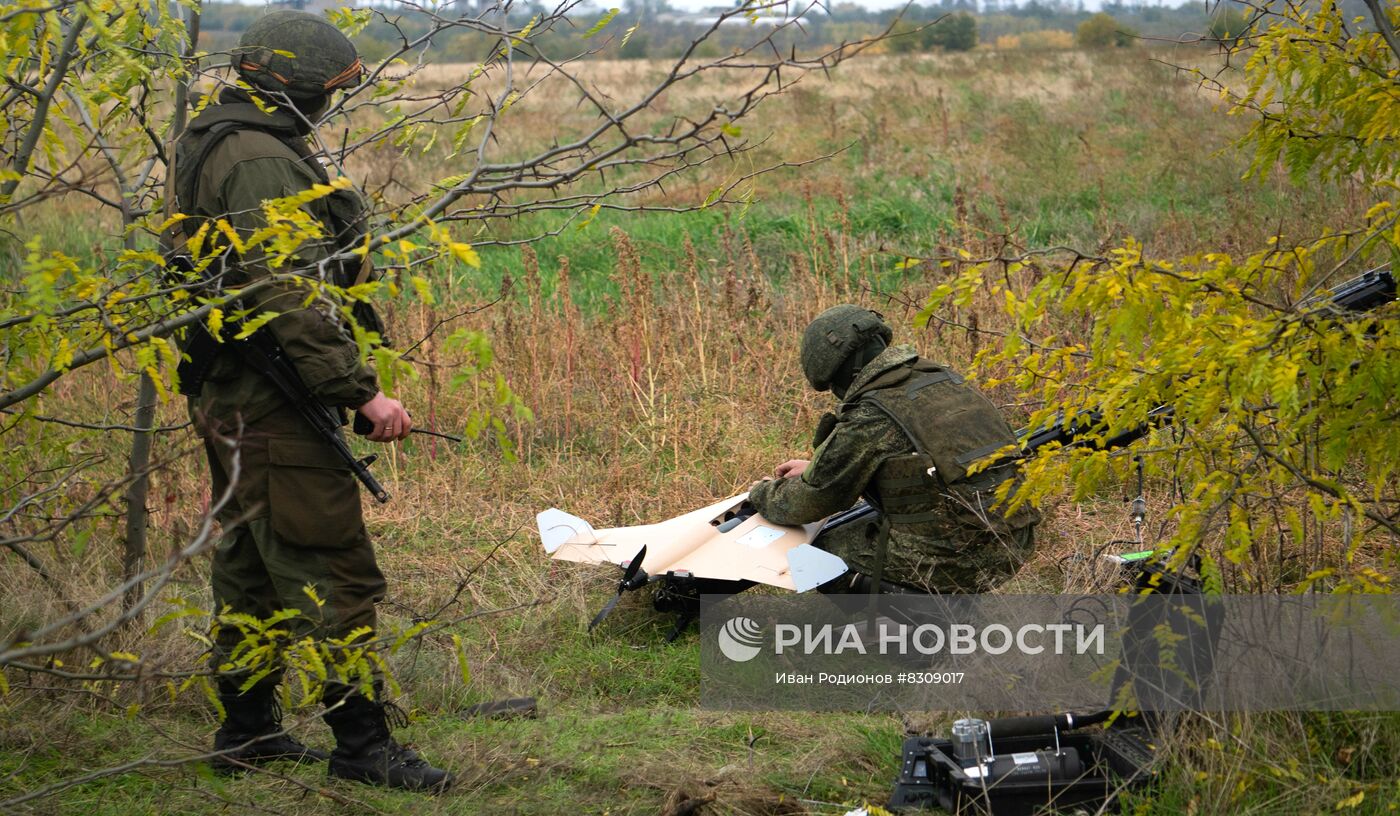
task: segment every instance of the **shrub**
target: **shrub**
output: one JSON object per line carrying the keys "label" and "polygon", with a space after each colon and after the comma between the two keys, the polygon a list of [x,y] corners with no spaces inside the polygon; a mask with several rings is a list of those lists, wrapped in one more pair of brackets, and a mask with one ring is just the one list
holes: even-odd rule
{"label": "shrub", "polygon": [[1030,50],[1061,50],[1073,48],[1075,44],[1074,35],[1067,31],[1056,29],[1046,29],[1026,32],[1018,36],[1020,47]]}
{"label": "shrub", "polygon": [[1124,25],[1107,13],[1099,12],[1088,18],[1078,26],[1075,38],[1079,47],[1088,48],[1128,47],[1132,45],[1137,33]]}
{"label": "shrub", "polygon": [[956,12],[923,31],[925,49],[940,48],[949,51],[970,51],[977,45],[977,27],[975,18],[967,12]]}
{"label": "shrub", "polygon": [[923,41],[927,32],[916,32],[917,27],[927,24],[922,22],[898,22],[891,31],[894,36],[883,43],[888,53],[910,53],[927,49]]}
{"label": "shrub", "polygon": [[906,53],[937,50],[964,51],[973,49],[977,43],[976,20],[967,12],[957,12],[932,23],[925,21],[902,21],[896,24],[892,32],[895,36],[883,42],[888,53]]}

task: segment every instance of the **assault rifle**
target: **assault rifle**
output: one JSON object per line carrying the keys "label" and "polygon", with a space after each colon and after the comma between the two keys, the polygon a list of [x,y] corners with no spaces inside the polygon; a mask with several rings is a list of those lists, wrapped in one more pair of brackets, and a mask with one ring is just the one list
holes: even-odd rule
{"label": "assault rifle", "polygon": [[[378,457],[374,454],[357,459],[346,443],[341,431],[344,422],[338,410],[326,406],[308,388],[281,346],[268,331],[258,331],[240,341],[228,336],[216,340],[202,323],[191,327],[183,351],[187,358],[179,364],[180,392],[187,396],[198,396],[216,355],[223,346],[235,350],[245,364],[269,381],[332,449],[377,501],[385,504],[389,499],[389,495],[368,468]],[[355,412],[353,431],[364,437],[373,431],[373,425],[363,414]],[[441,438],[454,442],[464,441],[459,436],[428,429],[413,428],[412,432]]]}
{"label": "assault rifle", "polygon": [[339,412],[327,406],[312,394],[281,347],[267,331],[260,331],[241,341],[231,341],[245,364],[264,377],[286,397],[288,401],[325,442],[329,444],[350,469],[353,474],[380,504],[389,501],[389,495],[368,468],[378,458],[375,453],[358,460],[349,448],[341,432],[343,423]]}
{"label": "assault rifle", "polygon": [[389,500],[389,495],[368,468],[377,457],[374,453],[359,460],[349,448],[341,432],[343,422],[338,411],[327,406],[314,396],[304,382],[285,352],[267,330],[258,331],[241,341],[228,336],[217,340],[201,322],[191,327],[182,351],[187,358],[179,364],[180,392],[187,396],[198,396],[214,359],[222,348],[229,348],[235,351],[243,362],[273,385],[296,411],[331,448],[377,501],[383,504]]}
{"label": "assault rifle", "polygon": [[[184,357],[177,370],[180,382],[180,394],[197,398],[219,351],[226,348],[234,350],[243,362],[270,382],[337,455],[378,502],[386,503],[390,496],[368,468],[377,457],[374,453],[359,460],[349,448],[340,430],[344,423],[338,411],[327,406],[313,395],[284,351],[268,330],[259,330],[243,340],[234,339],[226,329],[221,331],[221,337],[216,339],[202,322],[190,326],[181,351]],[[171,267],[188,274],[196,274],[188,258],[181,253],[170,258]],[[207,286],[210,281],[210,274],[206,271],[201,274]]]}

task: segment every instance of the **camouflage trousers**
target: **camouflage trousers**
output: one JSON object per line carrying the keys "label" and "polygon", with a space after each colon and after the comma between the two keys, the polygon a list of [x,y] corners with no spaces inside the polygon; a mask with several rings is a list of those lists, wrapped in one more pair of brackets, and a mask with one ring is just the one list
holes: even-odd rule
{"label": "camouflage trousers", "polygon": [[[921,533],[916,529],[893,524],[890,530],[881,577],[884,592],[905,591],[932,593],[972,593],[989,591],[1012,576],[1032,553],[1034,546],[1034,525],[1014,530],[1003,536],[987,533],[962,541],[952,541]],[[870,579],[876,572],[881,515],[877,512],[872,512],[839,526],[824,528],[814,540],[813,545],[842,557],[853,572]],[[870,591],[873,584],[854,575],[842,577],[842,591]]]}
{"label": "camouflage trousers", "polygon": [[[282,609],[298,609],[300,616],[285,623],[298,635],[309,634],[318,639],[343,637],[359,627],[375,628],[375,604],[383,598],[387,588],[363,522],[358,482],[330,446],[312,434],[301,418],[285,408],[243,428],[239,437],[212,437],[205,440],[215,502],[232,486],[232,498],[218,513],[224,534],[213,556],[211,579],[215,608],[265,618]],[[235,627],[221,626],[215,639],[214,665],[225,663],[244,636]]]}

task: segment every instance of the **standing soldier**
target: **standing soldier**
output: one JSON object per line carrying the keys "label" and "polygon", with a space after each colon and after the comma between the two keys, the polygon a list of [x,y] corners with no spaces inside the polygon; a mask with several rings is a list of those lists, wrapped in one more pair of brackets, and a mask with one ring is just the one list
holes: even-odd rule
{"label": "standing soldier", "polygon": [[842,557],[853,570],[827,591],[951,593],[985,591],[1014,573],[1032,551],[1037,511],[1025,504],[1009,515],[994,507],[996,489],[1015,474],[1015,468],[1005,465],[967,474],[972,463],[1016,442],[1016,437],[994,405],[951,370],[920,358],[910,346],[888,346],[893,332],[878,313],[852,305],[839,305],[822,313],[804,331],[800,358],[805,378],[818,391],[831,390],[842,403],[818,425],[813,460],[792,460],[777,467],[774,479],[755,483],[749,497],[760,514],[777,524],[808,524],[845,510],[863,495],[878,513],[823,531],[813,543]]}
{"label": "standing soldier", "polygon": [[[193,421],[205,444],[215,496],[232,487],[233,497],[219,515],[225,534],[213,557],[212,584],[215,607],[264,618],[281,609],[301,609],[306,628],[319,640],[344,637],[358,629],[372,631],[386,586],[362,519],[359,487],[348,466],[270,382],[242,359],[232,339],[216,345],[206,359],[189,361],[201,376],[184,384]],[[300,193],[329,180],[305,141],[337,90],[358,84],[364,71],[352,43],[327,20],[304,12],[277,10],[248,27],[234,56],[236,70],[252,91],[230,88],[191,122],[176,149],[175,192],[181,211],[191,216],[184,229],[222,217],[244,238],[266,225],[261,203]],[[380,392],[375,372],[360,362],[359,350],[334,303],[308,302],[308,288],[289,283],[263,291],[241,306],[280,314],[265,326],[316,399],[337,410],[356,409],[373,423],[372,441],[389,442],[407,437],[412,423],[402,404]],[[397,788],[443,791],[453,779],[392,739],[380,689],[370,698],[350,684],[327,683],[325,716],[337,743],[329,758],[329,775]],[[222,771],[278,759],[317,761],[328,757],[283,734],[275,696],[280,670],[241,692],[246,677],[231,673],[218,678],[218,694],[226,716],[214,739]],[[323,262],[364,238],[363,200],[347,189],[306,203],[302,209],[320,224],[324,239],[299,248],[293,269],[306,276],[327,275],[339,286],[353,285],[369,268]],[[235,287],[270,274],[265,258],[252,248],[233,255],[223,285]],[[216,639],[214,665],[226,663],[242,636],[234,627],[222,627]],[[315,604],[304,589],[309,586],[323,603]],[[357,309],[363,324],[373,314]]]}

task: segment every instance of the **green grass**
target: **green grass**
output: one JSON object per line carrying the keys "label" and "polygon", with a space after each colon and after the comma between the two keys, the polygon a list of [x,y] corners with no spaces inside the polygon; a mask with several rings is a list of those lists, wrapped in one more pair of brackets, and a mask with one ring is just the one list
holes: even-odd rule
{"label": "green grass", "polygon": [[[600,654],[569,656],[549,670],[564,670],[570,662],[588,660],[590,669],[582,675],[600,700],[576,695],[569,704],[556,703],[568,690],[542,698],[539,718],[526,720],[461,720],[447,710],[421,711],[402,736],[435,761],[451,766],[459,775],[458,788],[443,798],[387,792],[352,783],[330,782],[331,792],[369,807],[396,813],[653,813],[666,797],[714,795],[720,805],[742,812],[804,812],[813,807],[829,811],[883,798],[896,770],[900,725],[889,716],[761,714],[729,716],[694,710],[684,698],[694,679],[678,679],[671,669],[644,680],[647,671],[694,661],[693,644],[672,648],[652,642],[650,650],[611,647]],[[67,789],[45,804],[61,812],[105,814],[205,812],[211,798],[301,813],[340,807],[329,797],[307,799],[303,786],[261,774],[225,780],[189,765],[177,771],[149,770]],[[0,757],[0,777],[20,770],[31,785],[60,778],[76,766],[114,764],[144,756],[149,744],[171,739],[202,745],[212,724],[200,711],[161,717],[160,732],[111,714],[89,713],[65,718],[61,748]],[[327,785],[322,767],[283,764],[274,770],[314,789]],[[296,731],[307,743],[327,745],[328,733],[315,723]],[[658,654],[638,661],[623,651],[650,651]]]}
{"label": "green grass", "polygon": [[[654,813],[662,803],[684,796],[711,796],[720,812],[757,813],[837,812],[866,802],[883,803],[895,775],[906,724],[889,715],[766,713],[727,715],[696,710],[686,703],[688,681],[662,665],[693,663],[695,644],[661,645],[655,633],[632,630],[632,645],[579,650],[576,642],[562,642],[550,670],[580,669],[594,695],[608,685],[607,699],[560,689],[542,698],[539,718],[522,720],[460,719],[451,707],[415,712],[415,722],[403,735],[429,757],[456,770],[458,788],[441,798],[382,791],[352,783],[329,782],[329,793],[373,809],[397,813]],[[1170,751],[1157,781],[1127,797],[1125,812],[1144,814],[1211,813],[1268,814],[1309,812],[1318,799],[1341,802],[1363,792],[1363,799],[1342,811],[1359,814],[1393,813],[1400,796],[1394,761],[1400,714],[1377,715],[1256,715],[1231,738],[1198,724],[1198,747]],[[81,812],[102,816],[140,812],[201,813],[217,799],[292,813],[339,812],[342,805],[324,793],[308,797],[305,788],[327,788],[322,767],[280,765],[274,769],[302,784],[262,775],[225,779],[193,767],[136,773],[70,788],[48,804],[56,812]],[[201,712],[162,713],[158,732],[142,721],[92,711],[65,716],[51,747],[22,755],[0,754],[0,778],[20,770],[33,785],[68,774],[75,765],[104,765],[141,757],[153,741],[201,744],[212,723]],[[311,744],[327,745],[325,728],[312,722],[296,732]],[[1304,725],[1298,745],[1278,741],[1297,723]],[[659,669],[664,677],[643,680],[643,673]],[[629,659],[623,651],[658,654]]]}

